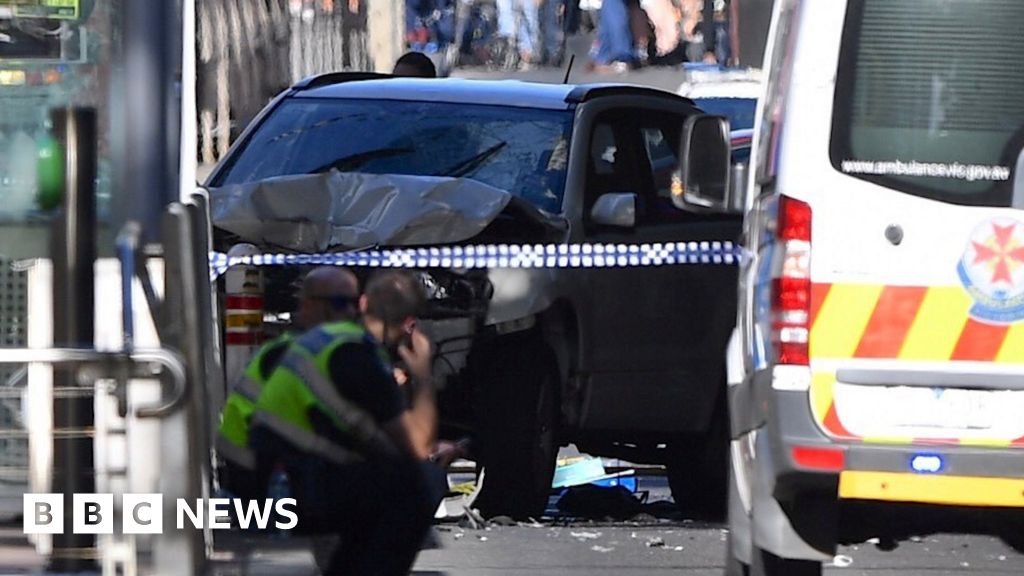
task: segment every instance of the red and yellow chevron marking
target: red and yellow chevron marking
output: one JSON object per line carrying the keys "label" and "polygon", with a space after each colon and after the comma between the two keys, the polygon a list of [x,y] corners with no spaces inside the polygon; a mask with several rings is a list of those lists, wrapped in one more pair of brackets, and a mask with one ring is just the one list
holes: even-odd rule
{"label": "red and yellow chevron marking", "polygon": [[[973,303],[969,295],[959,286],[943,287],[893,286],[864,284],[819,284],[812,284],[809,352],[814,366],[814,360],[873,359],[895,359],[913,361],[977,361],[1024,365],[1024,321],[1008,325],[987,324],[971,318],[968,313]],[[906,443],[963,444],[967,441],[905,438],[858,438],[844,427],[838,417],[833,401],[835,374],[829,371],[814,371],[811,390],[812,410],[818,422],[832,437],[876,443]],[[1013,442],[981,442],[971,440],[971,444],[1024,446],[1024,437]]]}

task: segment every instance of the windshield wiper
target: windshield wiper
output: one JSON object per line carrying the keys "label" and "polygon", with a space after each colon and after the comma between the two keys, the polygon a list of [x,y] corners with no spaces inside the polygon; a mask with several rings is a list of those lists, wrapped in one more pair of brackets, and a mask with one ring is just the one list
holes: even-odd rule
{"label": "windshield wiper", "polygon": [[352,170],[372,160],[407,154],[414,152],[413,148],[405,147],[386,147],[353,154],[339,158],[309,171],[308,174],[313,174],[325,172],[332,169],[336,169],[343,172]]}
{"label": "windshield wiper", "polygon": [[472,172],[495,155],[507,145],[507,141],[501,141],[475,155],[460,162],[434,175],[436,176],[453,177],[461,177]]}

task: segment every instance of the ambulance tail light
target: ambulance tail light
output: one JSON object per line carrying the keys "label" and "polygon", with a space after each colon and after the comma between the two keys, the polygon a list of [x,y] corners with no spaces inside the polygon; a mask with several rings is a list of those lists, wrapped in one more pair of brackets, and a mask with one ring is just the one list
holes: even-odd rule
{"label": "ambulance tail light", "polygon": [[776,236],[781,252],[781,267],[773,277],[772,292],[772,340],[777,353],[776,364],[806,366],[810,363],[808,346],[811,297],[810,266],[811,234],[811,210],[809,204],[783,195],[779,200]]}
{"label": "ambulance tail light", "polygon": [[791,450],[791,455],[794,463],[803,468],[816,470],[838,472],[842,471],[845,466],[845,453],[842,449],[801,446],[794,446]]}

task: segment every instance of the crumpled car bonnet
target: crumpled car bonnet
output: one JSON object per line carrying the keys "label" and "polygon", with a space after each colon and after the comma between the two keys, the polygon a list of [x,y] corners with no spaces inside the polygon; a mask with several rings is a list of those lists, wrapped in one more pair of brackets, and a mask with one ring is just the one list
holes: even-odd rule
{"label": "crumpled car bonnet", "polygon": [[378,246],[410,246],[460,242],[478,234],[505,209],[512,197],[510,193],[470,179],[424,176],[384,175],[332,172],[322,174],[286,176],[211,189],[211,209],[214,226],[239,236],[243,241],[306,253],[322,252]]}

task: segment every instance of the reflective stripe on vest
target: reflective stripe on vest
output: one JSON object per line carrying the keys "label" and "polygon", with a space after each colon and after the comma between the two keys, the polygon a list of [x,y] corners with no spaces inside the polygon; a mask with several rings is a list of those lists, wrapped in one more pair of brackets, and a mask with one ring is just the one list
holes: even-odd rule
{"label": "reflective stripe on vest", "polygon": [[[338,431],[354,440],[361,454],[393,455],[399,452],[369,414],[340,395],[329,375],[330,356],[341,346],[364,342],[371,343],[362,327],[350,321],[323,325],[300,336],[289,350],[265,386],[256,405],[256,415],[266,415],[274,418],[260,417],[259,422],[272,426],[279,435],[293,439],[296,446],[307,450],[326,441],[338,451],[353,451],[316,436],[309,414],[311,408],[316,407],[328,416]],[[338,461],[337,453],[332,460]]]}
{"label": "reflective stripe on vest", "polygon": [[239,465],[248,468],[254,467],[248,462],[254,462],[254,458],[248,448],[250,421],[265,381],[261,369],[267,355],[291,343],[294,338],[289,334],[285,333],[262,346],[249,363],[244,374],[233,384],[231,392],[228,396],[221,414],[221,421],[216,442],[219,454]]}
{"label": "reflective stripe on vest", "polygon": [[393,443],[384,433],[369,413],[340,395],[334,385],[317,367],[309,357],[289,353],[281,364],[299,375],[313,394],[329,411],[327,412],[338,427],[345,432],[351,434],[361,446],[365,446],[371,454],[392,456],[399,454]]}
{"label": "reflective stripe on vest", "polygon": [[[247,373],[237,380],[234,384],[233,391],[253,403],[257,400],[262,389],[262,383],[254,380]],[[258,359],[254,363],[262,360]]]}
{"label": "reflective stripe on vest", "polygon": [[256,461],[254,452],[250,449],[246,447],[241,447],[236,444],[224,434],[218,434],[215,445],[218,454],[235,464],[246,469],[255,471],[256,466]]}

